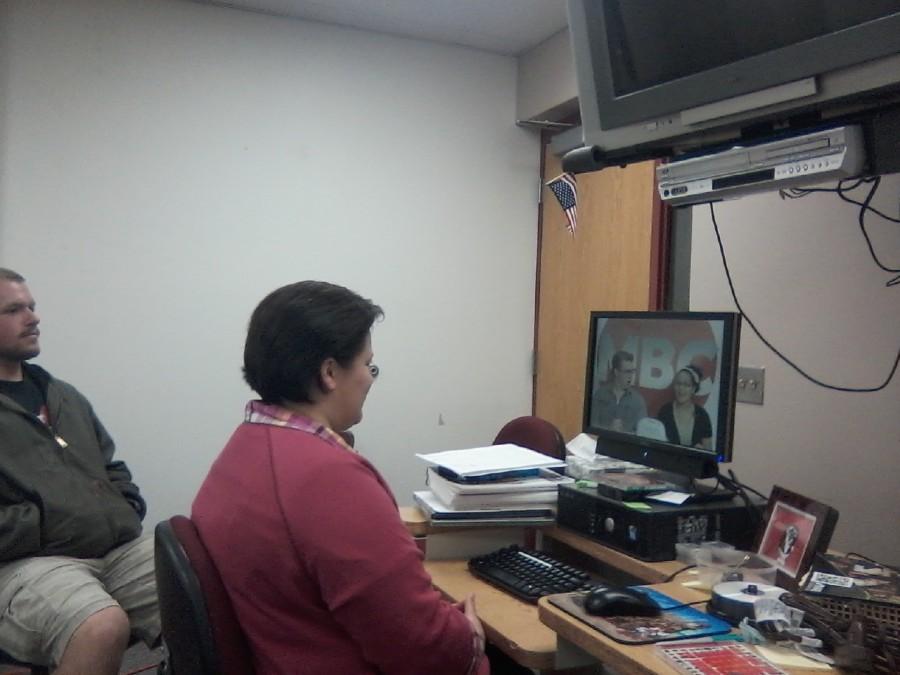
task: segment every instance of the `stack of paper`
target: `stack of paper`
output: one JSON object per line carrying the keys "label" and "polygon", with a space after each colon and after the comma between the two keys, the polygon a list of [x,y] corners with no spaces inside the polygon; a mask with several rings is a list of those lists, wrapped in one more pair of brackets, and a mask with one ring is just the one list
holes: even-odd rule
{"label": "stack of paper", "polygon": [[558,485],[573,481],[559,473],[565,466],[559,460],[516,445],[502,445],[417,455],[428,464],[427,481],[429,490],[414,493],[417,504],[434,520],[471,524],[475,522],[498,523],[502,521],[515,522],[551,522],[555,512]]}

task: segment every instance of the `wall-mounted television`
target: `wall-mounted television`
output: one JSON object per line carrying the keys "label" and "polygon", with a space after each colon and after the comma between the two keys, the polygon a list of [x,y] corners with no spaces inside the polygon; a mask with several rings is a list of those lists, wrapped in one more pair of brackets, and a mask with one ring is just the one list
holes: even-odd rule
{"label": "wall-mounted television", "polygon": [[694,478],[706,478],[717,475],[719,462],[731,461],[733,451],[733,436],[740,329],[740,314],[724,312],[641,312],[595,311],[590,314],[590,321],[583,422],[583,431],[597,436],[597,453]]}
{"label": "wall-mounted television", "polygon": [[677,154],[802,127],[856,120],[900,103],[900,0],[752,0],[568,0],[568,8],[585,150],[590,150],[598,166]]}

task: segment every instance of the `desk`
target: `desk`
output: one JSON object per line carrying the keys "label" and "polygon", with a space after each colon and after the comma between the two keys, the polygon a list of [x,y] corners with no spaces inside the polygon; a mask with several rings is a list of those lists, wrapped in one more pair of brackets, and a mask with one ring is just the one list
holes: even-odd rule
{"label": "desk", "polygon": [[[523,666],[537,670],[553,670],[583,665],[588,661],[575,655],[576,650],[559,650],[558,637],[580,649],[583,657],[595,659],[622,673],[677,675],[677,671],[658,656],[653,645],[631,646],[619,644],[542,599],[537,606],[522,602],[468,573],[467,560],[448,560],[426,560],[425,565],[434,585],[449,599],[456,602],[473,593],[477,595],[476,606],[488,640]],[[537,528],[541,536],[559,541],[608,565],[655,587],[669,596],[687,602],[703,599],[707,594],[683,586],[677,582],[659,583],[684,566],[678,561],[651,563],[638,560],[583,537],[573,531],[552,525]],[[434,525],[415,507],[401,507],[401,516],[413,536],[449,535],[462,531],[483,530],[481,526],[472,528]],[[791,675],[822,675],[822,670],[790,669]]]}
{"label": "desk", "polygon": [[[665,582],[671,575],[684,568],[684,564],[678,561],[652,562],[645,562],[591,540],[569,529],[554,524],[534,528],[540,535],[562,543],[593,558],[598,561],[635,578],[638,582],[652,584]],[[411,535],[421,541],[431,535],[450,535],[454,533],[477,530],[485,532],[488,528],[482,525],[469,527],[456,525],[450,526],[433,524],[421,510],[413,506],[404,506],[399,509],[401,518]],[[422,545],[423,550],[428,550]]]}
{"label": "desk", "polygon": [[565,544],[619,571],[627,574],[637,579],[639,583],[655,584],[667,581],[671,576],[684,568],[685,564],[679,561],[649,562],[643,561],[589,539],[572,530],[557,525],[553,525],[541,530],[542,535]]}
{"label": "desk", "polygon": [[[565,661],[560,654],[557,637],[564,639],[595,659],[620,673],[631,675],[680,675],[678,671],[665,662],[658,654],[654,645],[629,646],[618,643],[553,605],[545,598],[540,599],[537,606],[522,602],[471,575],[464,560],[426,561],[425,566],[435,585],[449,599],[455,602],[474,592],[477,597],[476,606],[488,640],[523,666],[539,670],[551,670],[586,665],[584,660]],[[705,593],[687,588],[676,582],[654,585],[658,591],[684,602],[692,602],[709,596]],[[786,671],[791,675],[822,675],[831,671],[791,668]]]}
{"label": "desk", "polygon": [[547,670],[556,668],[557,637],[555,632],[539,620],[537,606],[520,601],[508,594],[476,578],[469,573],[466,560],[442,560],[438,561],[426,561],[425,566],[434,584],[446,597],[455,602],[461,600],[471,593],[476,593],[476,607],[488,640],[523,666],[539,670]]}
{"label": "desk", "polygon": [[[654,645],[631,646],[618,643],[586,624],[551,604],[546,597],[538,601],[538,611],[541,622],[551,628],[562,638],[570,642],[618,672],[639,675],[679,675],[680,672],[671,666],[659,656]],[[705,593],[686,588],[677,583],[656,584],[653,588],[682,602],[692,602],[709,596]],[[792,675],[819,675],[838,672],[813,669],[790,668],[786,671]]]}

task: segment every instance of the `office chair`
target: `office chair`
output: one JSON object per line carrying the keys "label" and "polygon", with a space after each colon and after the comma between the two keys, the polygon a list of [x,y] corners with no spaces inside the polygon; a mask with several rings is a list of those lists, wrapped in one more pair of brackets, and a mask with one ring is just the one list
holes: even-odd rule
{"label": "office chair", "polygon": [[548,421],[535,416],[523,416],[514,419],[504,425],[498,433],[494,441],[495,445],[499,444],[512,443],[561,460],[565,459],[566,453],[564,440],[558,428]]}
{"label": "office chair", "polygon": [[155,531],[155,554],[156,576],[163,636],[169,652],[167,675],[251,675],[255,672],[251,652],[218,572],[192,521],[184,516],[175,516],[168,521],[159,522]]}

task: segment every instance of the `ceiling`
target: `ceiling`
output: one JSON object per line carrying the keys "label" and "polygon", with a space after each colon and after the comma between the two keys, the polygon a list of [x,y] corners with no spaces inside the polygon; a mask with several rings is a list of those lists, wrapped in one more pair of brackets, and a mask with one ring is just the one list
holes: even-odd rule
{"label": "ceiling", "polygon": [[516,55],[526,52],[561,30],[567,25],[565,0],[198,0],[212,4],[350,27],[395,35],[475,48],[503,55]]}

